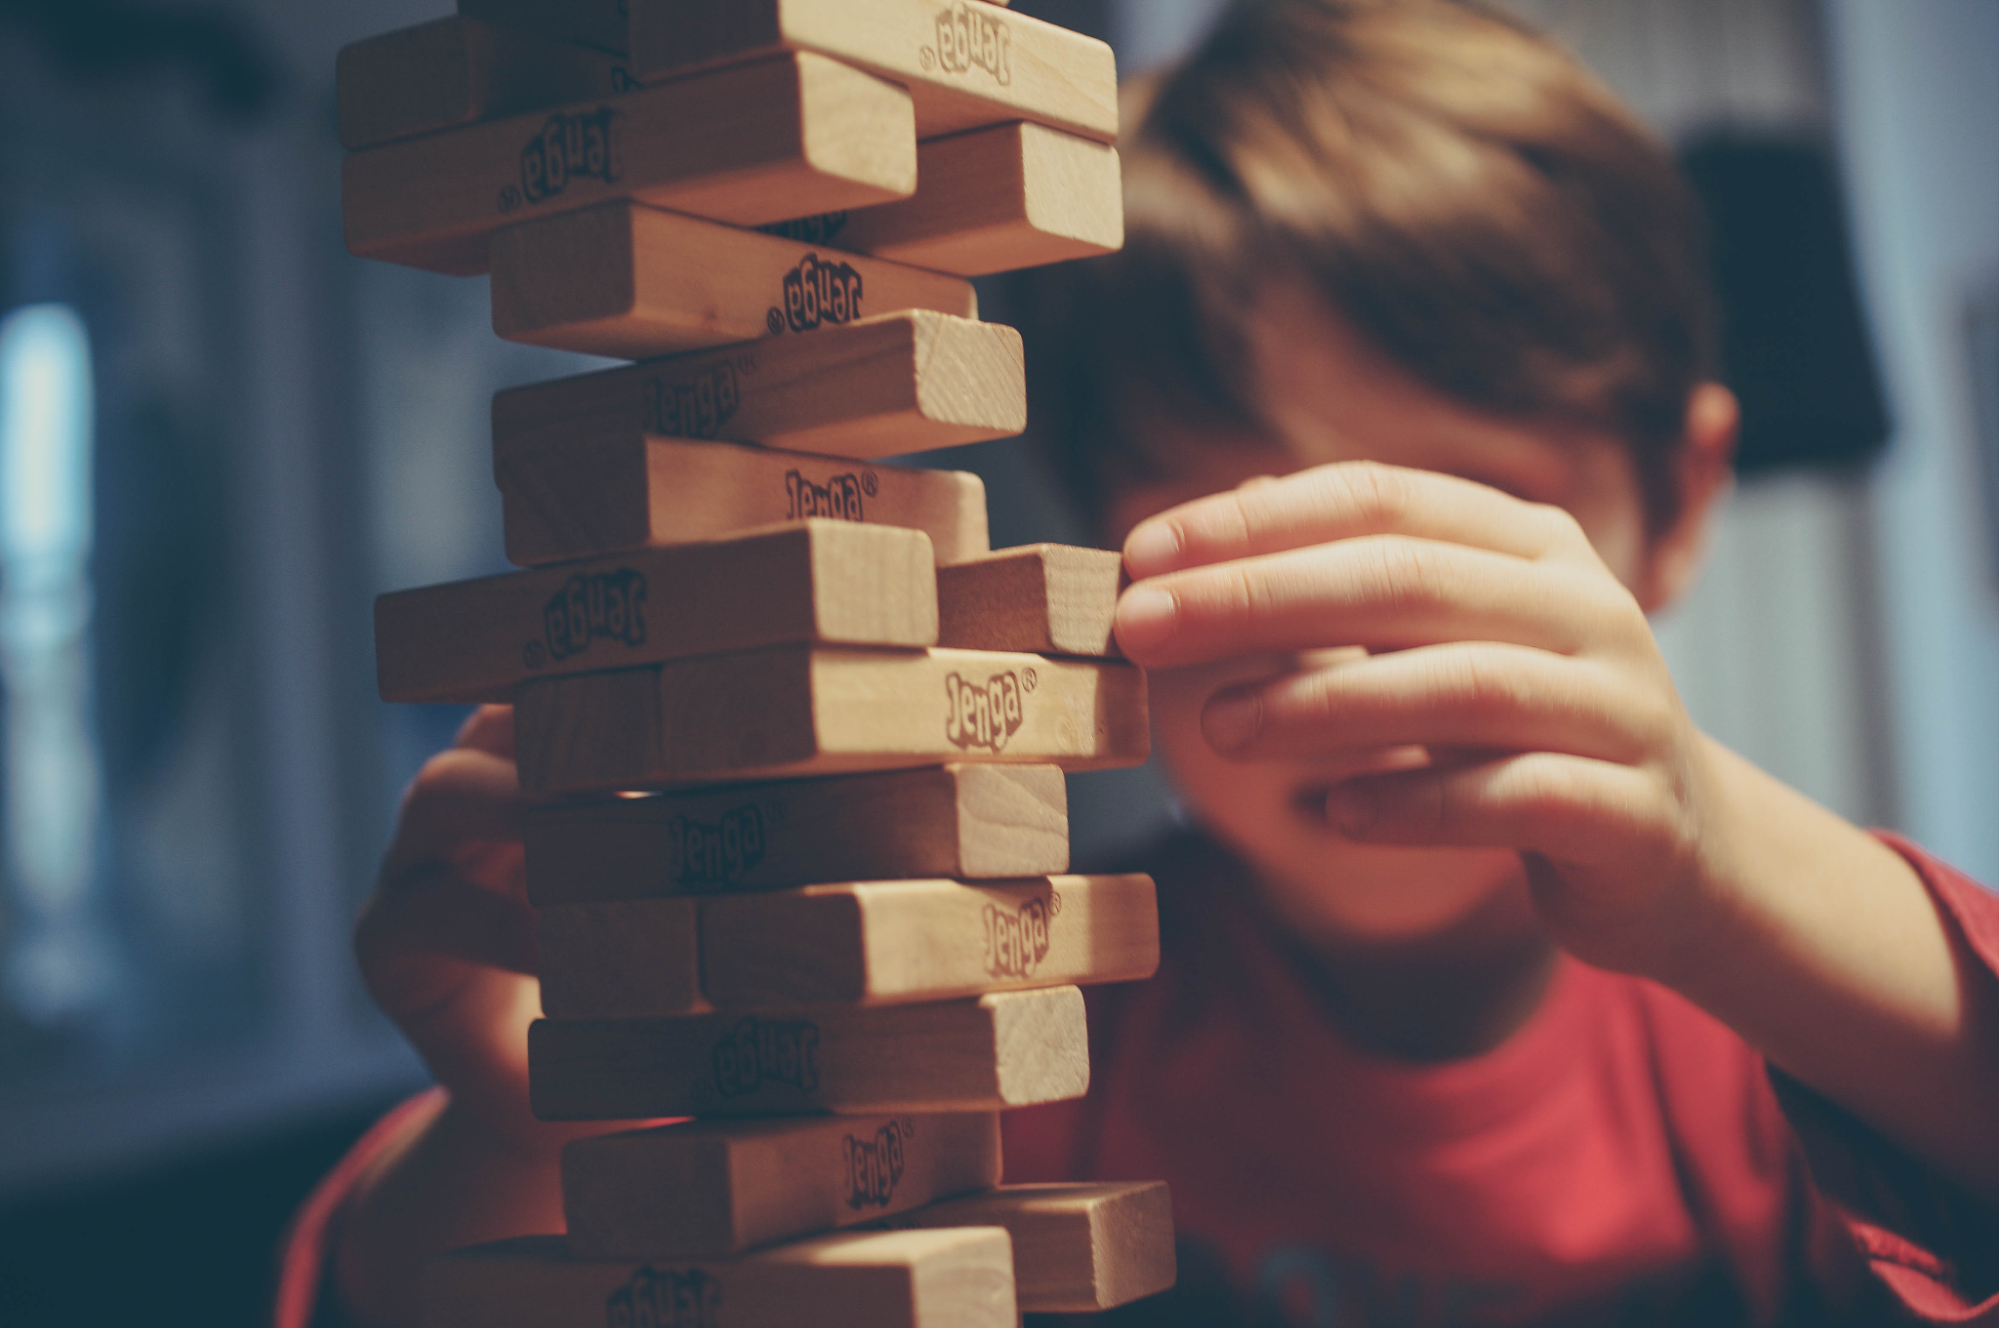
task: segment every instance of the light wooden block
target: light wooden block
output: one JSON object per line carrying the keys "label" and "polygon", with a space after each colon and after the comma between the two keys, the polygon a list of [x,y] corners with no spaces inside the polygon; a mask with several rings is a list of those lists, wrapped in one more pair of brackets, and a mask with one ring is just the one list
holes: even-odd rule
{"label": "light wooden block", "polygon": [[1026,399],[1021,338],[1013,328],[924,310],[906,310],[821,329],[808,337],[774,337],[749,345],[678,356],[504,391],[494,396],[492,414],[496,467],[504,473],[520,455],[587,444],[632,444],[646,435],[729,440],[840,457],[867,459],[972,443],[1016,434],[1026,427]]}
{"label": "light wooden block", "polygon": [[354,42],[338,52],[336,79],[339,132],[343,146],[356,149],[576,102],[604,99],[637,88],[618,56],[465,17],[450,17]]}
{"label": "light wooden block", "polygon": [[1010,548],[937,569],[941,645],[971,649],[1017,651],[1092,657],[1120,656],[1112,629],[1122,577],[1122,557],[1114,551],[1049,544]]}
{"label": "light wooden block", "polygon": [[699,946],[699,902],[688,897],[657,900],[568,905],[537,911],[536,930],[541,1001],[544,1014],[557,1019],[591,1018],[608,1013],[636,1017],[699,1014],[713,1009],[703,995]]}
{"label": "light wooden block", "polygon": [[992,652],[864,650],[840,647],[781,647],[631,670],[529,681],[517,693],[515,724],[521,784],[534,793],[631,790],[912,767],[966,760],[1055,764],[1067,769],[1094,769],[1142,763],[1149,749],[1143,672],[1127,664]]}
{"label": "light wooden block", "polygon": [[994,6],[945,0],[727,0],[631,0],[631,51],[635,72],[645,80],[788,51],[818,51],[908,86],[915,101],[919,136],[927,138],[1008,121],[1031,120],[1102,141],[1115,142],[1118,126],[1116,71],[1111,48],[1101,41],[1019,14],[995,12]]}
{"label": "light wooden block", "polygon": [[937,634],[936,577],[930,540],[920,531],[818,518],[717,540],[643,551],[548,570],[514,573],[387,594],[375,602],[378,684],[383,699],[394,702],[509,702],[521,681],[783,644],[815,642],[925,647]]}
{"label": "light wooden block", "polygon": [[637,1131],[585,1137],[563,1147],[562,1186],[571,1249],[584,1258],[663,1258],[733,1254],[753,1247],[868,1222],[958,1194],[996,1186],[1001,1170],[998,1114],[969,1113],[688,1122]]}
{"label": "light wooden block", "polygon": [[1176,1265],[1171,1197],[1166,1182],[1016,1184],[943,1202],[889,1220],[894,1227],[923,1227],[947,1230],[989,1225],[1005,1227],[1013,1242],[1017,1300],[1021,1311],[1029,1313],[1087,1313],[1119,1306],[1169,1289],[1175,1283]]}
{"label": "light wooden block", "polygon": [[961,561],[989,551],[984,483],[972,473],[888,466],[738,445],[645,435],[639,438],[592,439],[569,443],[550,435],[533,447],[515,447],[496,457],[496,479],[502,494],[507,556],[517,565],[534,566],[722,537],[748,528],[817,517],[917,529],[928,535],[939,563]]}
{"label": "light wooden block", "polygon": [[869,1005],[941,1000],[981,993],[1060,985],[1113,983],[1147,978],[1158,968],[1158,924],[1154,883],[1143,874],[1101,876],[1062,876],[996,884],[971,884],[937,880],[842,883],[710,898],[701,909],[703,989],[719,1009],[768,1010],[834,1003]]}
{"label": "light wooden block", "polygon": [[919,189],[909,200],[768,227],[774,232],[947,273],[975,276],[1027,268],[1115,251],[1123,244],[1122,186],[1117,151],[1106,144],[1027,122],[1014,122],[919,143]]}
{"label": "light wooden block", "polygon": [[620,201],[505,228],[491,242],[493,326],[503,339],[634,360],[763,337],[789,337],[849,323],[871,314],[923,309],[972,318],[977,312],[976,292],[965,280],[875,258],[825,251],[796,241]]}
{"label": "light wooden block", "polygon": [[628,51],[629,0],[458,0],[457,13],[500,25],[510,26],[564,41],[587,45],[621,57]]}
{"label": "light wooden block", "polygon": [[1082,993],[1073,986],[944,1002],[869,1009],[829,1008],[767,1017],[727,1015],[655,1020],[541,1021],[529,1027],[529,1081],[534,1114],[544,1120],[622,1120],[694,1115],[845,1114],[999,1110],[1080,1097],[1089,1084],[1088,1042]]}
{"label": "light wooden block", "polygon": [[427,1261],[420,1293],[420,1323],[439,1326],[658,1325],[764,1326],[1012,1326],[1018,1323],[1009,1236],[998,1227],[964,1227],[934,1231],[854,1232],[815,1237],[726,1259],[679,1262],[593,1261],[573,1256],[565,1236],[521,1237],[453,1251]]}
{"label": "light wooden block", "polygon": [[343,209],[348,247],[356,254],[462,275],[486,271],[489,238],[501,228],[628,198],[739,225],[760,225],[810,212],[842,210],[909,196],[915,186],[916,148],[907,94],[887,82],[821,57],[794,54],[646,89],[608,101],[588,101],[351,152],[343,164]]}
{"label": "light wooden block", "polygon": [[529,900],[537,906],[722,890],[780,888],[828,880],[924,877],[984,879],[1049,875],[1068,871],[1069,843],[1064,774],[1055,766],[965,764],[820,779],[731,786],[707,791],[534,808],[524,821],[525,871]]}

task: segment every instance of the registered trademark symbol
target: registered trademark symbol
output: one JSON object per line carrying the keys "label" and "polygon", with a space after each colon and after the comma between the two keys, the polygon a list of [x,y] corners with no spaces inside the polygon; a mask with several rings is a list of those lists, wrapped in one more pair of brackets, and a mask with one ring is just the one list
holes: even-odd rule
{"label": "registered trademark symbol", "polygon": [[753,351],[746,351],[737,358],[736,365],[739,372],[744,374],[755,373],[759,366],[758,356]]}
{"label": "registered trademark symbol", "polygon": [[538,670],[542,668],[545,658],[545,649],[540,641],[528,641],[523,648],[523,662],[525,667],[530,670]]}
{"label": "registered trademark symbol", "polygon": [[770,802],[765,805],[765,817],[773,826],[782,824],[786,821],[787,809],[785,804],[778,802]]}
{"label": "registered trademark symbol", "polygon": [[498,201],[499,210],[503,213],[508,213],[515,210],[520,206],[522,199],[521,192],[517,186],[510,185],[504,187],[500,190]]}
{"label": "registered trademark symbol", "polygon": [[1051,892],[1049,904],[1049,912],[1051,917],[1059,916],[1063,907],[1063,898],[1060,892]]}
{"label": "registered trademark symbol", "polygon": [[1022,670],[1022,690],[1028,692],[1033,692],[1038,685],[1038,674],[1034,668],[1030,667]]}
{"label": "registered trademark symbol", "polygon": [[936,58],[932,48],[926,47],[920,49],[919,57],[920,65],[923,70],[929,70],[933,67]]}
{"label": "registered trademark symbol", "polygon": [[877,495],[878,485],[878,479],[875,472],[869,470],[863,472],[861,479],[861,485],[864,496],[871,497]]}
{"label": "registered trademark symbol", "polygon": [[781,310],[774,306],[767,309],[766,320],[766,327],[770,334],[776,335],[782,332],[784,328],[784,317]]}

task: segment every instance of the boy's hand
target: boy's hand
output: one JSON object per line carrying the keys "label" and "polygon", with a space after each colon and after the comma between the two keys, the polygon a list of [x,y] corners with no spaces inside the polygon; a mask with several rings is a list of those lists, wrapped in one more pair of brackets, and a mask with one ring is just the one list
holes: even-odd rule
{"label": "boy's hand", "polygon": [[1250,655],[1364,645],[1372,655],[1219,692],[1206,704],[1202,729],[1215,748],[1238,759],[1352,760],[1367,752],[1419,745],[1432,755],[1427,767],[1346,779],[1328,797],[1327,818],[1349,839],[1380,844],[1511,848],[1523,854],[1538,907],[1560,944],[1593,964],[1641,972],[1658,971],[1685,937],[1686,894],[1715,879],[1702,859],[1717,849],[1706,747],[1679,700],[1640,605],[1606,566],[1569,513],[1445,475],[1365,463],[1328,465],[1183,505],[1139,524],[1125,546],[1132,580],[1116,615],[1119,644],[1134,662],[1160,670]]}

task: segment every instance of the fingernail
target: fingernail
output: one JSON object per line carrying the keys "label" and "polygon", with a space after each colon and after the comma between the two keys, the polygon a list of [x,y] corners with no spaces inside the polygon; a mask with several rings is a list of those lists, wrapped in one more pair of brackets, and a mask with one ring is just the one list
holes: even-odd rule
{"label": "fingernail", "polygon": [[1216,697],[1205,709],[1203,716],[1203,730],[1211,745],[1222,751],[1231,751],[1244,747],[1257,737],[1262,727],[1262,710],[1260,698],[1252,691]]}
{"label": "fingernail", "polygon": [[1376,801],[1367,790],[1352,784],[1337,786],[1328,796],[1326,810],[1328,821],[1343,833],[1352,837],[1359,837],[1369,829],[1376,817]]}
{"label": "fingernail", "polygon": [[1130,587],[1121,598],[1116,609],[1116,632],[1120,645],[1129,652],[1134,649],[1142,651],[1167,641],[1174,634],[1178,610],[1177,599],[1167,590],[1150,584]]}
{"label": "fingernail", "polygon": [[1141,524],[1128,535],[1124,552],[1127,568],[1135,580],[1174,568],[1181,550],[1179,532],[1168,521],[1149,521]]}

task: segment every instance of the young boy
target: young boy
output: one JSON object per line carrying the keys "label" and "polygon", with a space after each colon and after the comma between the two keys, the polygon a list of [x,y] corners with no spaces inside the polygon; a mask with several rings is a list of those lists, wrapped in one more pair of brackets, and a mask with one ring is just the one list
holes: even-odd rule
{"label": "young boy", "polygon": [[[1151,672],[1154,731],[1191,823],[1137,863],[1160,881],[1164,955],[1157,980],[1093,995],[1091,1095],[1009,1117],[1009,1179],[1165,1177],[1182,1239],[1181,1285],[1138,1322],[1637,1321],[1999,1317],[1999,900],[1904,842],[1859,831],[1704,738],[1683,711],[1644,619],[1689,582],[1734,442],[1734,399],[1715,383],[1694,211],[1661,150],[1565,55],[1500,18],[1447,0],[1259,0],[1234,7],[1201,51],[1126,109],[1127,251],[1033,281],[1030,371],[1072,482],[1127,555],[1118,639]],[[444,1091],[405,1109],[338,1179],[337,1292],[361,1317],[408,1318],[416,1263],[429,1250],[561,1225],[555,1153],[576,1130],[535,1124],[526,1110],[524,1025],[537,1013],[508,712],[489,707],[418,777],[358,940],[370,987],[423,1053]]]}

